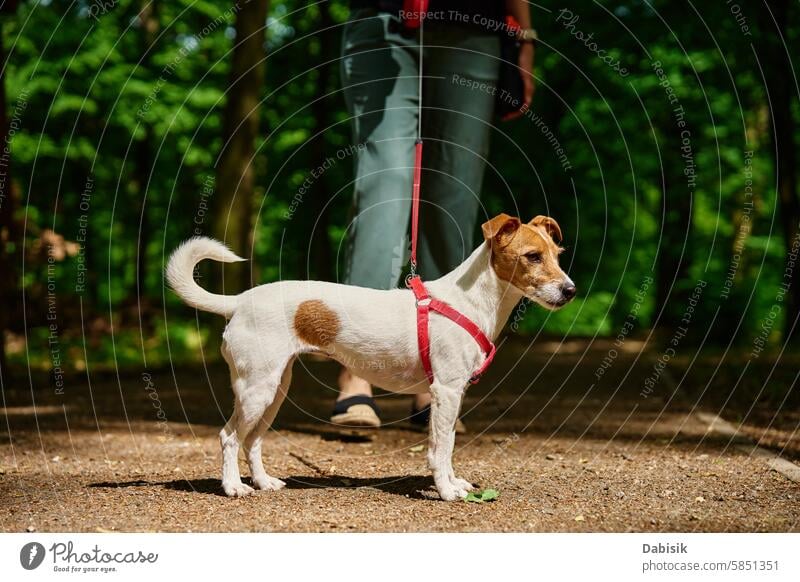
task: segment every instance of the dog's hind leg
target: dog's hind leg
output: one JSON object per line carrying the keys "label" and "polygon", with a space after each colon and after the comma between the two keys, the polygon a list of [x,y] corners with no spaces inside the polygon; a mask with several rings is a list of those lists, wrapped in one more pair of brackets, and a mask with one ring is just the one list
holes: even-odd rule
{"label": "dog's hind leg", "polygon": [[225,494],[229,496],[243,496],[253,492],[252,488],[242,483],[238,464],[239,436],[237,429],[239,425],[239,418],[241,413],[238,395],[244,386],[244,380],[240,375],[228,347],[227,341],[223,341],[221,352],[229,367],[231,378],[231,385],[235,396],[233,413],[219,434],[222,456],[222,484]]}
{"label": "dog's hind leg", "polygon": [[262,454],[262,442],[287,394],[290,387],[294,357],[289,360],[284,369],[276,395],[273,401],[268,407],[259,421],[244,441],[244,449],[251,472],[254,485],[260,490],[279,490],[285,486],[285,482],[267,474],[263,465]]}
{"label": "dog's hind leg", "polygon": [[238,464],[239,438],[237,432],[237,427],[239,423],[239,412],[237,408],[220,433],[220,442],[222,450],[223,463],[222,464],[222,484],[225,495],[238,497],[246,495],[252,492],[252,488],[242,483]]}
{"label": "dog's hind leg", "polygon": [[428,459],[436,487],[442,499],[448,501],[464,498],[473,487],[468,481],[456,477],[452,465],[452,457],[455,441],[455,426],[461,406],[464,390],[442,385],[435,382],[430,386],[432,394]]}
{"label": "dog's hind leg", "polygon": [[259,379],[254,381],[238,376],[234,378],[233,387],[235,398],[234,412],[231,418],[220,433],[223,460],[222,485],[226,495],[237,497],[245,496],[253,492],[252,488],[242,482],[238,464],[238,455],[240,442],[244,443],[247,437],[263,416],[265,412],[275,399],[278,392],[280,377],[263,374],[259,371],[249,376]]}

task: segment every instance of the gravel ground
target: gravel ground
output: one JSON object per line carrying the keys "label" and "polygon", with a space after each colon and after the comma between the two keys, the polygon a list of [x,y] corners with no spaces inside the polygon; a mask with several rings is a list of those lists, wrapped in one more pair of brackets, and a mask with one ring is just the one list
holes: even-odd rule
{"label": "gravel ground", "polygon": [[773,471],[730,438],[711,433],[695,412],[705,410],[746,421],[742,431],[795,460],[800,447],[793,411],[748,415],[747,401],[739,408],[722,408],[670,379],[681,375],[662,376],[647,399],[640,394],[644,381],[654,370],[648,354],[621,353],[598,375],[598,363],[608,354],[609,344],[574,341],[566,344],[506,342],[488,376],[468,393],[463,417],[471,432],[458,437],[454,463],[458,475],[501,492],[496,503],[439,502],[426,467],[425,436],[405,429],[409,398],[380,396],[386,426],[378,431],[338,431],[327,422],[336,367],[328,362],[303,361],[296,365],[293,388],[263,449],[267,471],[289,483],[281,492],[261,492],[243,499],[228,499],[220,493],[218,432],[231,407],[226,369],[219,367],[126,373],[122,378],[113,373],[71,377],[59,396],[44,378],[34,378],[36,414],[27,377],[5,388],[6,422],[0,435],[0,531],[796,531],[800,530],[800,485]]}

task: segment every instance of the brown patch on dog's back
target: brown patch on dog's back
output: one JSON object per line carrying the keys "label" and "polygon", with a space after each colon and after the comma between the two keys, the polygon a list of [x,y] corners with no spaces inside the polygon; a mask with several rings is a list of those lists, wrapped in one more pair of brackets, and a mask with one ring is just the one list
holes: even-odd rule
{"label": "brown patch on dog's back", "polygon": [[330,344],[335,340],[340,328],[340,322],[337,314],[320,300],[308,300],[299,304],[294,319],[294,326],[297,336],[303,341],[313,346],[320,347]]}

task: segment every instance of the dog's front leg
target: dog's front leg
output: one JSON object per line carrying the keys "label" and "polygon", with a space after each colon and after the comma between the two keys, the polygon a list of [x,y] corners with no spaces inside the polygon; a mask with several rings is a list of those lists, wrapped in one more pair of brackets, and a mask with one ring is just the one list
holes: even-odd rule
{"label": "dog's front leg", "polygon": [[429,464],[433,474],[435,484],[441,498],[446,501],[451,501],[464,498],[473,487],[470,482],[456,477],[452,465],[452,457],[455,440],[455,425],[458,417],[465,388],[461,387],[455,388],[434,382],[431,386],[432,397],[430,423],[430,439],[428,457]]}

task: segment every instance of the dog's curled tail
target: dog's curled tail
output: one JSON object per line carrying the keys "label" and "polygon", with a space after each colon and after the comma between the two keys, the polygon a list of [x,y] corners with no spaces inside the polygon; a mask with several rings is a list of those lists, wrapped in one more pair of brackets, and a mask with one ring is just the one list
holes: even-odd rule
{"label": "dog's curled tail", "polygon": [[166,270],[166,278],[169,284],[175,292],[179,296],[189,305],[198,309],[222,315],[228,318],[232,316],[238,304],[238,296],[233,296],[214,294],[200,287],[194,279],[193,274],[195,265],[205,259],[212,259],[220,262],[229,263],[247,260],[238,256],[231,251],[221,242],[205,237],[195,237],[186,241],[175,250],[169,260]]}

